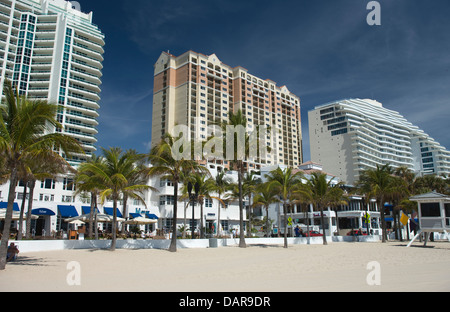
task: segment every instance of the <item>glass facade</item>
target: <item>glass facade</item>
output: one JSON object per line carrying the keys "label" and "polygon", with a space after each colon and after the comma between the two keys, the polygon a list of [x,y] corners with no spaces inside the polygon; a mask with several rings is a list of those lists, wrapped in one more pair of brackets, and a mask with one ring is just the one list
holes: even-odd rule
{"label": "glass facade", "polygon": [[78,140],[84,149],[85,154],[79,154],[69,158],[62,154],[71,165],[76,166],[89,158],[96,151],[95,147],[99,113],[98,112],[100,99],[104,40],[104,36],[96,25],[92,23],[92,15],[83,13],[67,6],[65,1],[49,2],[45,1],[39,2],[20,0],[14,1],[0,0],[0,66],[1,78],[0,93],[3,97],[3,85],[8,79],[21,95],[25,95],[32,100],[43,100],[60,105],[56,118],[62,127],[54,129],[54,131],[66,133]]}

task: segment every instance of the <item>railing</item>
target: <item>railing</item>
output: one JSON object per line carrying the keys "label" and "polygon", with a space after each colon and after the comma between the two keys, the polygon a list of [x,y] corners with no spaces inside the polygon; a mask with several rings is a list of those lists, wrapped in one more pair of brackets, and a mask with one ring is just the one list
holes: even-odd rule
{"label": "railing", "polygon": [[[443,229],[445,225],[444,219],[441,217],[424,217],[420,218],[420,228],[423,229]],[[446,219],[447,224],[449,222],[448,219],[450,218],[446,218],[447,220]]]}

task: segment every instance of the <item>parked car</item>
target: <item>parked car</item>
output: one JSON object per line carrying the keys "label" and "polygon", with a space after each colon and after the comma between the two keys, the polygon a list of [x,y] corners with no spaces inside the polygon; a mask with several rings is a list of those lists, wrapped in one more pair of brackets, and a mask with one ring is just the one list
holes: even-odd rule
{"label": "parked car", "polygon": [[346,234],[348,235],[346,236],[354,236],[363,235],[367,235],[367,232],[365,232],[360,229],[356,230],[352,230]]}
{"label": "parked car", "polygon": [[303,234],[306,237],[310,236],[311,237],[323,236],[324,235],[317,231],[309,231],[309,236],[307,232]]}

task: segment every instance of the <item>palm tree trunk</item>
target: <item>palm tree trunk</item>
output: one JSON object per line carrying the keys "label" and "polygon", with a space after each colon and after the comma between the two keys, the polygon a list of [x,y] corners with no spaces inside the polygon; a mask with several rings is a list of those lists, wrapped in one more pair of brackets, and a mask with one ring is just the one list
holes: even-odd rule
{"label": "palm tree trunk", "polygon": [[[128,213],[127,208],[128,195],[124,194],[123,197],[123,208],[122,210],[123,218],[127,218],[126,217]],[[121,233],[123,234],[125,230],[126,224],[124,224],[122,223]]]}
{"label": "palm tree trunk", "polygon": [[285,200],[283,203],[284,222],[284,248],[288,248],[287,235],[287,205]]}
{"label": "palm tree trunk", "polygon": [[204,221],[204,215],[203,208],[204,200],[203,198],[199,200],[201,201],[200,206],[201,210],[200,215],[200,239],[203,239],[204,237],[204,224],[203,219]]}
{"label": "palm tree trunk", "polygon": [[17,173],[17,169],[14,165],[11,169],[10,182],[7,208],[4,223],[4,228],[1,241],[0,250],[0,270],[4,270],[6,268],[7,252],[8,245],[10,233],[10,229],[12,221],[14,200],[15,198],[15,191],[18,180]]}
{"label": "palm tree trunk", "polygon": [[92,239],[93,237],[93,230],[94,212],[95,206],[94,197],[96,196],[94,192],[91,192],[91,204],[90,206],[91,208],[89,216],[89,238]]}
{"label": "palm tree trunk", "polygon": [[20,214],[18,225],[18,229],[17,240],[22,240],[23,232],[23,216],[24,216],[26,197],[28,184],[29,183],[24,181],[25,183],[23,193],[22,201],[21,205]]}
{"label": "palm tree trunk", "polygon": [[37,180],[33,179],[29,181],[29,193],[28,208],[26,220],[26,237],[27,239],[31,239],[31,215],[33,204],[34,191],[36,183],[36,181]]}
{"label": "palm tree trunk", "polygon": [[268,214],[269,209],[269,205],[268,205],[264,208],[266,208],[266,233],[267,237],[270,237],[269,224],[269,212]]}
{"label": "palm tree trunk", "polygon": [[248,232],[249,230],[248,236],[251,237],[252,237],[252,199],[251,192],[248,197],[249,198],[248,213],[248,221],[249,219],[248,226]]}
{"label": "palm tree trunk", "polygon": [[240,248],[244,248],[248,247],[246,245],[244,233],[243,214],[243,200],[242,196],[243,192],[242,185],[242,161],[239,161],[238,168],[238,177],[239,197],[239,204],[240,224],[240,229],[239,234],[240,238],[239,245]]}
{"label": "palm tree trunk", "polygon": [[307,204],[306,218],[307,222],[307,243],[310,244],[310,220],[309,215],[310,205],[312,204]]}
{"label": "palm tree trunk", "polygon": [[97,209],[98,211],[97,202],[97,194],[95,194],[93,199],[95,203],[94,206],[94,217],[95,239],[97,240],[99,239],[98,235],[98,231],[97,214]]}
{"label": "palm tree trunk", "polygon": [[189,200],[186,204],[186,201],[184,201],[185,205],[184,206],[184,223],[182,237],[184,240],[186,237],[186,228],[187,218],[186,214],[188,205],[189,205]]}
{"label": "palm tree trunk", "polygon": [[178,192],[178,181],[174,181],[174,195],[173,214],[172,234],[172,237],[170,245],[168,252],[176,252],[177,250],[177,212]]}
{"label": "palm tree trunk", "polygon": [[385,215],[384,202],[383,197],[381,197],[378,203],[378,206],[380,210],[381,214],[382,233],[382,243],[386,243],[387,239],[386,226]]}
{"label": "palm tree trunk", "polygon": [[115,251],[116,247],[117,233],[116,235],[117,229],[117,200],[116,196],[114,196],[113,203],[113,213],[112,232],[112,239],[110,251]]}
{"label": "palm tree trunk", "polygon": [[[368,222],[367,221],[371,221],[370,220],[366,220],[366,228],[367,235],[369,235],[369,227],[370,223]],[[366,204],[366,217],[369,213],[369,204]]]}
{"label": "palm tree trunk", "polygon": [[335,207],[335,211],[336,223],[336,229],[337,235],[335,236],[339,236],[339,224],[338,211],[338,207]]}
{"label": "palm tree trunk", "polygon": [[221,201],[219,200],[221,199],[220,192],[218,198],[219,198],[218,207],[218,217],[216,229],[217,233],[216,232],[216,237],[219,238],[220,228],[221,227],[220,220]]}
{"label": "palm tree trunk", "polygon": [[323,245],[327,245],[326,235],[325,224],[324,216],[323,207],[319,205],[319,207],[321,214],[321,219],[323,234]]}

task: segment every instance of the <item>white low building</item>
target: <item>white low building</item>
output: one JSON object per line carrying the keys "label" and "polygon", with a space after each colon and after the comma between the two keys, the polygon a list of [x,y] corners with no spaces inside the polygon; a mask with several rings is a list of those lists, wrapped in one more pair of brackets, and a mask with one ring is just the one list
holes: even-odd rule
{"label": "white low building", "polygon": [[[64,220],[70,218],[90,213],[90,194],[77,194],[71,178],[63,177],[55,179],[47,179],[43,181],[38,181],[34,190],[32,214],[39,218],[32,220],[33,236],[55,236],[62,231],[66,234],[71,226]],[[156,234],[157,229],[163,230],[162,234],[167,233],[171,230],[173,222],[173,201],[174,187],[170,181],[162,180],[158,177],[149,178],[148,184],[158,190],[157,192],[151,191],[144,192],[145,204],[137,200],[129,199],[127,203],[125,213],[122,200],[118,204],[117,217],[128,219],[139,215],[150,218],[158,219],[158,223],[140,227],[146,234]],[[220,204],[221,233],[230,234],[233,229],[239,230],[239,207],[237,202],[228,202],[226,209]],[[219,203],[216,199],[206,199],[203,206],[203,222],[207,234],[217,230],[217,223]],[[179,200],[177,218],[178,228],[183,227],[186,216],[186,224],[189,229],[192,218],[192,205],[186,205],[186,201]],[[6,208],[10,182],[0,185],[0,208]],[[16,189],[14,210],[19,211],[23,201],[24,186],[20,182]],[[106,202],[102,205],[98,204],[98,212],[112,215],[113,202]],[[197,233],[200,225],[200,204],[194,206],[195,217],[194,224]],[[237,180],[237,174],[230,170],[228,174],[232,180]],[[217,172],[216,165],[210,165],[214,168],[209,168],[213,177]],[[99,224],[100,229],[109,230],[108,224]],[[26,200],[24,212],[28,211],[28,200]],[[182,196],[180,184],[178,196]],[[12,227],[17,228],[17,219]],[[29,199],[29,193],[25,198]],[[0,226],[3,226],[0,219]]]}
{"label": "white low building", "polygon": [[[330,207],[324,208],[325,230],[327,236],[336,235],[345,235],[350,231],[354,229],[360,229],[367,230],[367,225],[364,220],[367,212],[370,216],[369,234],[381,235],[381,226],[380,213],[374,200],[370,201],[367,205],[364,205],[362,196],[350,196],[348,205],[342,205],[335,210]],[[319,233],[323,233],[323,229],[320,212],[315,210],[312,204],[294,205],[292,212],[289,211],[287,215],[292,221],[292,225],[288,227],[288,233],[291,234],[292,229],[298,225],[303,229],[304,225],[311,225],[310,230],[318,229]],[[278,228],[280,232],[284,232],[284,213],[282,203],[272,204],[269,210],[269,219],[273,220],[274,228]],[[313,171],[324,172],[322,165],[309,161],[299,166],[299,170],[303,173],[305,179],[303,180],[304,184]],[[264,182],[266,173],[267,174],[278,166],[262,167],[261,173]],[[339,183],[340,179],[331,174],[327,173],[327,181],[331,181],[335,184]],[[284,170],[286,168],[281,166],[279,167]]]}
{"label": "white low building", "polygon": [[[74,228],[64,220],[90,213],[90,194],[77,194],[72,179],[67,177],[37,181],[34,192],[32,213],[35,217],[32,221],[32,234],[37,237],[44,236],[55,236],[67,234],[68,230]],[[174,218],[173,213],[173,197],[174,187],[171,181],[163,180],[158,177],[149,178],[148,184],[159,191],[146,191],[143,195],[146,204],[129,198],[124,211],[123,202],[119,201],[117,215],[122,218],[128,219],[140,216],[157,219],[157,223],[139,227],[146,235],[166,235],[171,231]],[[353,196],[348,206],[343,206],[338,209],[338,221],[334,209],[326,208],[324,214],[327,224],[331,224],[330,228],[326,225],[327,235],[338,233],[344,235],[351,229],[365,228],[364,217],[367,209],[371,216],[371,227],[373,234],[379,234],[379,213],[376,208],[376,204],[372,202],[366,208],[362,203],[362,198]],[[226,201],[226,208],[216,199],[205,199],[203,206],[203,225],[207,236],[217,233],[219,212],[220,208],[220,225],[219,230],[221,234],[231,235],[234,229],[239,234],[239,206],[237,200]],[[293,228],[298,224],[306,224],[309,217],[309,224],[316,227],[322,232],[320,213],[314,210],[312,206],[296,205],[292,212],[287,215],[293,219]],[[178,195],[177,228],[182,229],[185,225],[189,235],[192,223],[192,205],[185,200],[180,200],[182,185],[180,185]],[[284,229],[284,216],[282,204],[272,204],[269,209],[269,217],[273,222],[273,228]],[[307,179],[311,171],[322,170],[320,165],[309,162],[299,167]],[[6,202],[8,197],[9,183],[0,186],[0,208],[6,208]],[[15,202],[15,210],[19,211],[22,204],[24,186],[20,184],[16,189]],[[112,215],[113,202],[107,202],[102,205],[98,204],[98,213]],[[194,228],[197,233],[200,227],[200,204],[195,204],[194,209]],[[249,199],[244,196],[244,230],[247,234]],[[218,172],[226,169],[216,164],[205,164],[212,176],[216,176]],[[263,220],[266,212],[261,208],[253,208],[252,213],[255,218]],[[264,181],[266,175],[277,166],[262,167],[259,177]],[[227,175],[232,181],[237,182],[237,171],[227,171]],[[110,225],[101,222],[98,227],[102,230],[110,230]],[[28,201],[27,199],[24,212],[28,211]],[[338,223],[343,230],[339,232]],[[14,228],[18,227],[15,220]],[[334,177],[328,174],[329,179]],[[308,217],[305,215],[308,208]]]}

